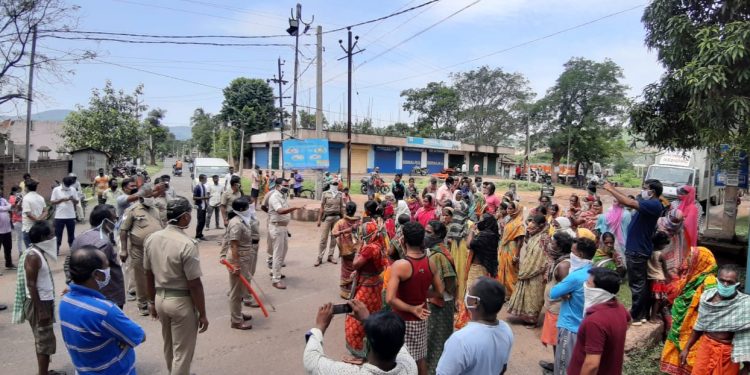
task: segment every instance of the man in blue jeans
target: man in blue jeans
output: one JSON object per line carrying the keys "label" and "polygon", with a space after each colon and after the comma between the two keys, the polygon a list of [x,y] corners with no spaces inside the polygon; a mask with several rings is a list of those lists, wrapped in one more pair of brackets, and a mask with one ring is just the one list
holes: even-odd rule
{"label": "man in blue jeans", "polygon": [[649,313],[651,301],[651,292],[648,284],[647,271],[647,265],[653,251],[652,238],[656,230],[658,220],[664,209],[660,199],[664,187],[659,180],[650,179],[644,181],[640,196],[636,199],[631,198],[614,188],[609,182],[605,182],[603,186],[621,205],[632,208],[636,211],[632,217],[630,226],[628,230],[625,251],[628,282],[632,293],[632,306],[630,312],[634,325],[639,325],[646,320]]}

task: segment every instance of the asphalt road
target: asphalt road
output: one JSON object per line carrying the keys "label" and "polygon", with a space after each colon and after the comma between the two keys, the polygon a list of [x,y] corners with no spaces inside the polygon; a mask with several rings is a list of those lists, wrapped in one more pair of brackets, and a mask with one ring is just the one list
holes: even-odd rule
{"label": "asphalt road", "polygon": [[[257,285],[266,293],[264,300],[270,312],[270,318],[264,318],[259,309],[245,308],[245,312],[252,313],[253,330],[241,331],[231,329],[227,302],[228,280],[226,269],[218,263],[219,247],[217,243],[223,232],[213,228],[205,232],[208,241],[199,242],[209,324],[207,332],[200,334],[191,372],[198,374],[303,374],[302,355],[304,347],[304,335],[314,324],[317,307],[326,302],[341,303],[338,293],[339,266],[328,263],[316,268],[312,266],[317,256],[319,230],[314,223],[292,222],[289,227],[292,235],[285,269],[287,290],[277,290],[271,286],[269,271],[265,263],[266,236],[265,229],[266,215],[259,210],[262,234],[261,247],[256,274]],[[0,302],[8,304],[10,309],[0,313],[0,362],[4,367],[0,374],[32,374],[36,372],[33,338],[27,324],[17,325],[10,324],[15,287],[15,273],[6,271],[0,278]],[[126,314],[143,326],[147,334],[147,341],[136,348],[138,374],[165,374],[166,368],[163,358],[161,328],[158,322],[138,315],[136,305],[129,301],[125,307]],[[511,325],[516,337],[508,374],[539,373],[538,359],[551,360],[551,348],[544,349],[538,339],[538,330],[530,330],[518,325]],[[328,356],[340,359],[345,354],[343,316],[336,316],[326,334],[325,345]],[[57,354],[52,357],[52,369],[63,370],[72,375],[74,371],[60,334],[59,323],[54,325],[58,341]],[[172,184],[179,195],[190,197],[190,181],[187,173],[182,177],[174,178]],[[68,252],[67,245],[63,245],[60,261],[53,265],[56,286],[59,292],[64,281],[62,268],[63,258]],[[186,231],[192,237],[195,233],[195,220]],[[81,224],[76,227],[77,233],[88,229],[88,225]],[[304,202],[292,200],[292,205]]]}

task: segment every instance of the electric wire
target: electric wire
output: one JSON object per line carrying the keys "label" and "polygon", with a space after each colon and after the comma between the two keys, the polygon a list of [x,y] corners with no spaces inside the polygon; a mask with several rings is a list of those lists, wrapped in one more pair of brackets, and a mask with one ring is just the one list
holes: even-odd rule
{"label": "electric wire", "polygon": [[46,35],[41,37],[68,40],[98,41],[109,42],[113,42],[133,44],[161,44],[184,45],[216,46],[221,47],[295,47],[291,44],[277,43],[227,43],[205,42],[192,42],[176,41],[162,40],[158,41],[148,40],[132,40],[112,38],[94,37],[67,37],[55,35]]}
{"label": "electric wire", "polygon": [[433,0],[396,12],[390,14],[385,16],[370,20],[361,22],[354,24],[323,32],[323,34],[331,33],[340,31],[359,26],[361,26],[380,21],[400,15],[426,6],[440,1],[441,0]]}

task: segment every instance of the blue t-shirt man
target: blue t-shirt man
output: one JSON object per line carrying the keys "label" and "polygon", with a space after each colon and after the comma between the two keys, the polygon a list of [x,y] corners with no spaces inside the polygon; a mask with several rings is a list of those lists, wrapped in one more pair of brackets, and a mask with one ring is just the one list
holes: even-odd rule
{"label": "blue t-shirt man", "polygon": [[69,291],[62,299],[59,309],[59,313],[63,338],[77,373],[81,375],[98,374],[136,375],[134,348],[145,340],[145,332],[140,326],[128,318],[118,306],[107,300],[100,292],[72,283],[69,286]]}
{"label": "blue t-shirt man", "polygon": [[511,330],[507,323],[501,320],[495,325],[490,325],[477,322],[470,322],[462,329],[452,334],[444,345],[444,350],[435,372],[439,375],[472,375],[499,374],[508,362],[514,338]]}
{"label": "blue t-shirt man", "polygon": [[644,200],[639,200],[639,206],[635,213],[633,214],[626,239],[626,249],[625,254],[631,256],[635,255],[645,257],[650,257],[653,251],[653,247],[652,238],[656,231],[657,225],[657,221],[661,215],[663,208],[661,201],[657,198],[652,198]]}
{"label": "blue t-shirt man", "polygon": [[558,299],[566,295],[570,295],[570,298],[562,301],[558,318],[557,325],[557,329],[564,329],[576,334],[583,319],[584,297],[584,284],[589,276],[588,271],[592,268],[592,264],[588,264],[571,272],[559,283],[550,290],[550,299]]}

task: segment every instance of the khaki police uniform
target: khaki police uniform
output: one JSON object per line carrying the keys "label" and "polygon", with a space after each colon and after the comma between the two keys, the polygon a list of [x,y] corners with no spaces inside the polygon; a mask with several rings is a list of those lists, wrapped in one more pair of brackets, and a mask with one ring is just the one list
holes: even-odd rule
{"label": "khaki police uniform", "polygon": [[155,306],[162,328],[162,334],[164,342],[164,355],[170,375],[188,375],[195,350],[198,328],[198,312],[194,307],[188,286],[188,282],[202,277],[197,243],[186,235],[181,228],[169,224],[165,229],[156,232],[147,238],[144,248],[144,269],[153,272],[156,290]]}
{"label": "khaki police uniform", "polygon": [[222,193],[220,205],[225,207],[227,214],[233,211],[232,207],[232,203],[237,199],[241,197],[242,195],[239,190],[239,188],[237,192],[234,192],[230,189]]}
{"label": "khaki police uniform", "polygon": [[[240,274],[250,281],[255,273],[257,262],[259,243],[259,222],[256,220],[252,220],[247,224],[240,216],[235,216],[229,222],[226,234],[227,249],[226,258],[236,267],[240,267]],[[238,324],[244,322],[241,311],[242,300],[250,295],[238,276],[240,275],[231,274],[229,276],[230,287],[229,302],[231,323]],[[238,253],[239,259],[234,259],[231,249],[231,241],[238,241]]]}
{"label": "khaki police uniform", "polygon": [[272,282],[276,283],[281,281],[281,267],[284,262],[288,248],[288,231],[287,227],[290,221],[291,217],[290,213],[284,214],[280,214],[276,211],[289,207],[286,196],[278,191],[270,196],[268,205],[269,211],[269,234],[271,238],[273,252],[272,259]]}
{"label": "khaki police uniform", "polygon": [[343,196],[339,191],[334,192],[329,190],[323,193],[322,198],[322,204],[323,216],[322,229],[319,246],[318,262],[322,261],[325,254],[327,244],[329,249],[328,254],[329,259],[333,258],[336,245],[335,239],[332,234],[332,228],[337,221],[342,218],[342,214],[344,209],[343,200]]}
{"label": "khaki police uniform", "polygon": [[[270,269],[272,265],[273,250],[272,241],[270,231],[270,214],[269,212],[268,219],[266,224],[267,234],[267,253],[268,257],[267,261]],[[261,207],[268,207],[270,197],[278,192],[275,190],[271,190],[265,195],[261,205]],[[270,211],[270,207],[269,210]]]}
{"label": "khaki police uniform", "polygon": [[127,233],[128,243],[128,256],[129,266],[132,270],[136,289],[136,298],[139,309],[146,309],[148,301],[146,273],[143,267],[144,257],[144,242],[150,235],[157,231],[162,229],[163,225],[159,217],[159,210],[155,207],[148,207],[141,203],[137,203],[129,208],[124,214],[123,221],[120,227],[120,231]]}
{"label": "khaki police uniform", "polygon": [[154,198],[154,206],[158,209],[159,215],[159,217],[163,224],[163,226],[167,226],[167,199],[164,195],[164,197],[158,197]]}

